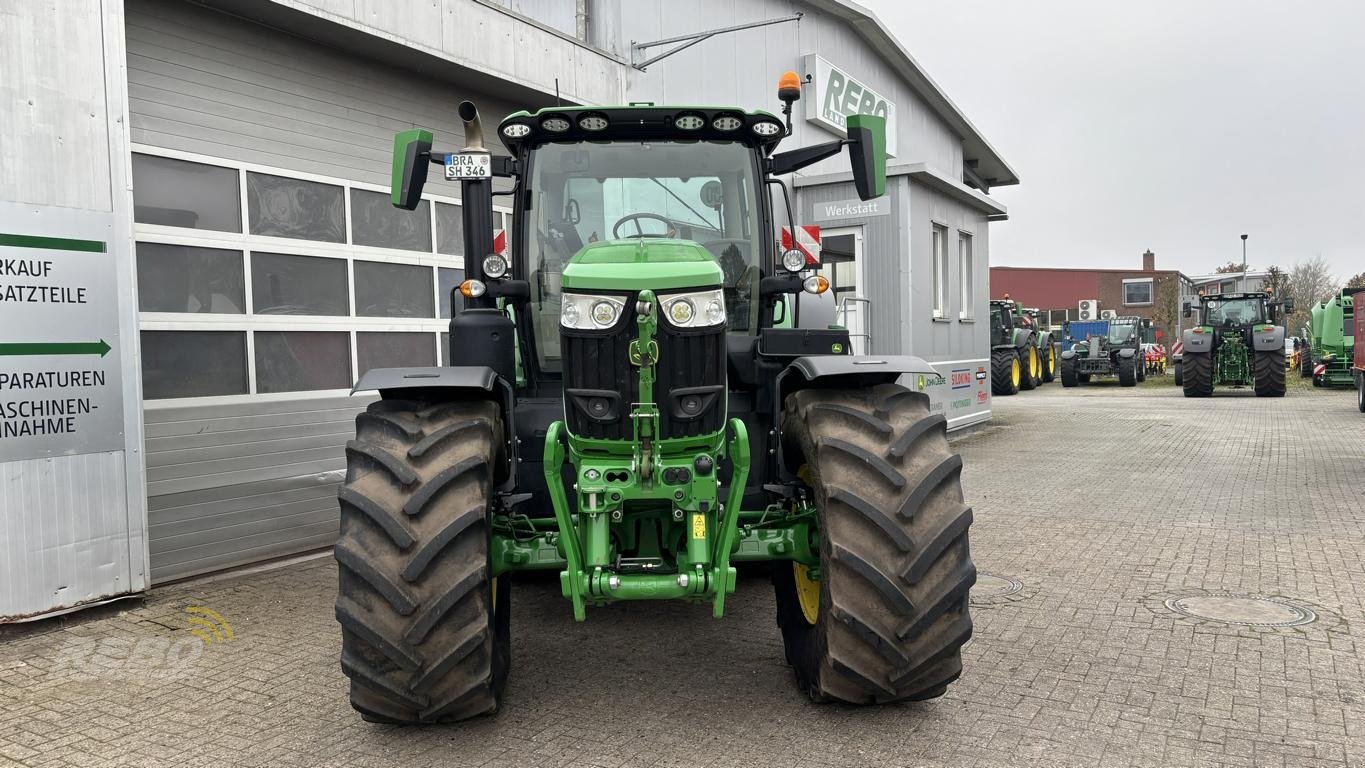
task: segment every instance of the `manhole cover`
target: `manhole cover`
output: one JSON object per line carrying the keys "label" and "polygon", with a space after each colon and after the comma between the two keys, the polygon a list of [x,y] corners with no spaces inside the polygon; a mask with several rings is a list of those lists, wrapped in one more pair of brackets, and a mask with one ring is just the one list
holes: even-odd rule
{"label": "manhole cover", "polygon": [[973,596],[979,598],[1003,597],[1017,593],[1022,589],[1023,583],[1014,579],[1009,579],[985,573],[978,573],[976,582],[972,590]]}
{"label": "manhole cover", "polygon": [[1317,615],[1307,607],[1283,598],[1265,598],[1230,595],[1202,595],[1167,599],[1164,605],[1172,611],[1190,617],[1238,625],[1268,627],[1289,627],[1307,624],[1316,620]]}

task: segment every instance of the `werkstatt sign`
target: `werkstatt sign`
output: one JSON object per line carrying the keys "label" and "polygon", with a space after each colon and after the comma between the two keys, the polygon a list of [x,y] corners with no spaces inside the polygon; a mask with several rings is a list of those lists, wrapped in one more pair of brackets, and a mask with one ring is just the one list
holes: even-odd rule
{"label": "werkstatt sign", "polygon": [[896,111],[895,104],[862,82],[836,67],[818,55],[811,54],[803,57],[804,72],[813,77],[814,98],[806,98],[806,119],[819,125],[840,136],[847,136],[846,117],[855,114],[869,114],[886,118],[887,155],[895,156],[897,148]]}
{"label": "werkstatt sign", "polygon": [[822,222],[869,218],[867,217],[889,215],[891,211],[891,204],[886,196],[869,201],[863,201],[859,199],[853,199],[813,203],[812,220]]}

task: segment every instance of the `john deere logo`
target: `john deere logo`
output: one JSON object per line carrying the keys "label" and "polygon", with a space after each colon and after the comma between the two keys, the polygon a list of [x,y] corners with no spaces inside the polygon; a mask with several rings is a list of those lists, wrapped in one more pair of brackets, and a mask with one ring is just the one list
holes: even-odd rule
{"label": "john deere logo", "polygon": [[227,642],[235,637],[230,623],[219,613],[209,608],[201,606],[190,606],[183,609],[187,616],[187,622],[190,626],[190,633],[199,638],[205,646],[210,645],[216,642]]}
{"label": "john deere logo", "polygon": [[926,388],[926,377],[922,374],[917,377],[917,388],[922,391]]}
{"label": "john deere logo", "polygon": [[831,346],[831,354],[844,354],[844,344],[835,342]]}

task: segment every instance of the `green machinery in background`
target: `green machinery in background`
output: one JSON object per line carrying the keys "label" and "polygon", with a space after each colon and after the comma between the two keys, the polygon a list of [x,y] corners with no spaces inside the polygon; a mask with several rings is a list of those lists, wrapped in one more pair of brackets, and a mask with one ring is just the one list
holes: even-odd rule
{"label": "green machinery in background", "polygon": [[1049,383],[1055,380],[1058,373],[1058,365],[1060,357],[1060,331],[1051,331],[1042,311],[1036,308],[1019,309],[1016,315],[1021,314],[1027,318],[1028,324],[1035,332],[1035,343],[1039,360],[1040,372],[1040,383]]}
{"label": "green machinery in background", "polygon": [[1041,334],[1033,326],[1024,324],[1024,316],[1015,302],[1007,298],[990,301],[990,330],[992,395],[1006,396],[1015,394],[1022,390],[1034,390],[1042,381],[1043,371],[1038,339]]}
{"label": "green machinery in background", "polygon": [[[801,84],[788,72],[778,90],[786,120],[765,112],[694,106],[563,107],[511,114],[495,128],[510,156],[490,154],[473,103],[460,104],[468,145],[459,151],[434,151],[429,131],[406,131],[395,138],[392,199],[399,208],[416,209],[430,164],[461,183],[465,244],[464,306],[450,322],[449,367],[368,370],[355,389],[381,395],[358,419],[340,497],[338,617],[351,703],[367,720],[396,723],[446,722],[497,711],[510,666],[510,575],[529,570],[557,571],[567,610],[580,621],[594,609],[625,601],[670,600],[704,604],[719,618],[737,584],[737,562],[771,562],[778,622],[798,686],[815,700],[867,704],[938,697],[961,674],[961,647],[972,634],[967,595],[976,578],[967,543],[972,511],[962,502],[960,458],[947,445],[945,416],[930,411],[928,397],[898,385],[901,375],[935,373],[922,359],[902,355],[851,356],[847,329],[799,327],[801,300],[829,287],[800,251],[778,251],[774,206],[793,224],[788,187],[778,178],[849,150],[856,193],[865,201],[885,194],[885,122],[876,116],[849,116],[848,138],[777,153]],[[494,176],[508,179],[514,211],[510,258],[493,251],[491,194]],[[708,654],[708,663],[769,666],[760,649],[731,660]],[[705,669],[698,669],[696,696],[708,696]]]}
{"label": "green machinery in background", "polygon": [[1309,343],[1308,353],[1301,360],[1301,375],[1311,378],[1314,386],[1335,386],[1352,387],[1355,383],[1352,368],[1354,349],[1354,294],[1365,292],[1364,288],[1341,290],[1326,301],[1318,303],[1310,310]]}
{"label": "green machinery in background", "polygon": [[1254,386],[1257,396],[1279,397],[1285,394],[1285,327],[1274,324],[1282,306],[1284,313],[1292,311],[1292,301],[1277,302],[1265,293],[1225,293],[1200,296],[1198,309],[1188,302],[1182,307],[1186,318],[1198,317],[1197,324],[1183,332],[1182,383],[1185,397],[1206,397],[1212,394],[1215,386]]}
{"label": "green machinery in background", "polygon": [[1135,316],[1122,316],[1098,321],[1069,321],[1064,324],[1064,332],[1073,342],[1070,348],[1062,351],[1060,370],[1063,387],[1069,388],[1090,382],[1093,376],[1115,376],[1122,387],[1131,387],[1146,379],[1146,365],[1141,351],[1142,333],[1150,324],[1149,320]]}

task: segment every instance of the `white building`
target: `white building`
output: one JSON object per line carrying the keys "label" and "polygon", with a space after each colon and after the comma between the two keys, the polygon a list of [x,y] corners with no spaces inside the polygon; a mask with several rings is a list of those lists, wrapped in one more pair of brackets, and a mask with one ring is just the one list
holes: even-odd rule
{"label": "white building", "polygon": [[[87,298],[55,306],[0,302],[0,343],[9,345],[9,370],[66,377],[0,379],[0,405],[29,403],[0,413],[14,429],[59,407],[77,410],[49,432],[0,440],[0,619],[47,612],[145,589],[149,584],[330,546],[338,531],[335,492],[360,399],[347,396],[351,383],[369,367],[447,363],[442,336],[461,262],[458,186],[434,178],[417,213],[401,213],[387,204],[392,133],[416,126],[432,129],[441,144],[459,146],[464,137],[453,107],[466,97],[480,104],[490,147],[497,118],[516,110],[565,103],[612,104],[638,100],[776,109],[775,80],[786,69],[808,78],[790,146],[829,141],[852,110],[887,115],[890,182],[886,198],[858,207],[844,158],[828,160],[795,179],[797,218],[824,227],[828,269],[840,297],[858,298],[845,318],[873,353],[913,352],[935,363],[943,376],[915,382],[957,428],[989,418],[988,385],[974,376],[988,365],[987,294],[989,223],[1006,215],[989,188],[1018,183],[1014,172],[877,19],[857,5],[839,0],[743,0],[691,3],[651,0],[202,0],[71,0],[15,4],[0,29],[0,252],[52,268],[32,281],[48,295]],[[637,69],[677,43],[639,49],[631,44],[765,20],[775,23],[724,33]],[[29,343],[85,343],[87,347],[18,347]]]}

